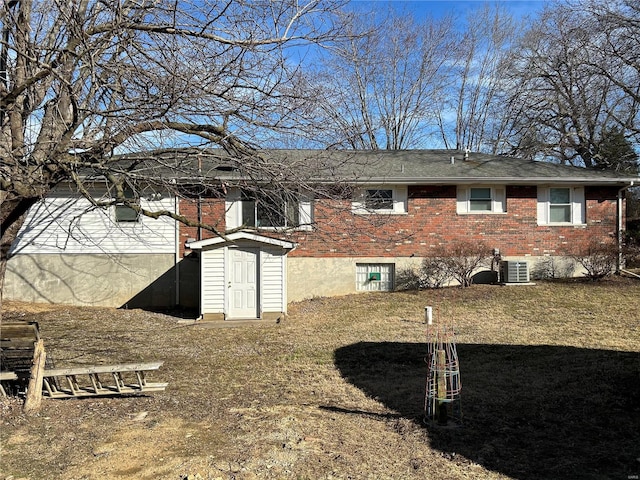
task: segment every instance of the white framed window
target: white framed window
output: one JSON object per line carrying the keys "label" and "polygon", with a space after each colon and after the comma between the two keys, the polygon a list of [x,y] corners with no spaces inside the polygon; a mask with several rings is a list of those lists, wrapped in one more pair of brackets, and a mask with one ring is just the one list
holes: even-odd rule
{"label": "white framed window", "polygon": [[352,205],[353,212],[359,214],[402,214],[407,212],[407,186],[368,186],[357,190]]}
{"label": "white framed window", "polygon": [[[125,203],[116,203],[114,207],[114,218],[117,223],[138,223],[140,220],[140,216],[138,211]],[[137,198],[134,191],[129,187],[125,185],[124,192],[125,199],[132,201],[131,202],[139,205],[139,198]]]}
{"label": "white framed window", "polygon": [[549,189],[549,223],[571,223],[571,212],[572,208],[571,199],[571,189],[568,188],[553,187]]}
{"label": "white framed window", "polygon": [[356,266],[356,291],[392,291],[394,287],[394,276],[395,264],[391,263],[358,263]]}
{"label": "white framed window", "polygon": [[506,213],[506,200],[505,187],[501,186],[486,186],[481,185],[477,186],[458,186],[457,191],[457,214],[473,214],[502,213]]}
{"label": "white framed window", "polygon": [[265,229],[310,229],[312,222],[312,203],[310,199],[299,193],[291,192],[273,193],[244,191],[238,188],[233,188],[228,191],[226,202],[226,225],[227,229],[243,227]]}
{"label": "white framed window", "polygon": [[581,225],[586,223],[585,216],[586,207],[585,202],[584,187],[578,186],[542,186],[538,188],[538,224],[545,225]]}

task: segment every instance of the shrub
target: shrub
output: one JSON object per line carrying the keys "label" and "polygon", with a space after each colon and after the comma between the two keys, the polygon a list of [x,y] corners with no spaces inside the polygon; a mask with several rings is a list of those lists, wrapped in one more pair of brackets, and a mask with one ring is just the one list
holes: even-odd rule
{"label": "shrub", "polygon": [[492,256],[490,251],[484,243],[480,242],[475,242],[463,241],[450,244],[443,247],[443,251],[441,256],[445,270],[449,276],[458,281],[462,287],[467,287],[473,284],[473,274],[479,267],[488,265]]}
{"label": "shrub", "polygon": [[479,267],[490,264],[491,252],[483,243],[469,242],[456,242],[440,246],[432,250],[431,254],[425,258],[418,269],[408,268],[397,273],[396,282],[396,289],[403,290],[433,288],[441,288],[452,281],[456,281],[463,287],[467,287],[473,284],[473,276]]}
{"label": "shrub", "polygon": [[617,263],[618,255],[618,250],[615,242],[611,241],[601,242],[594,239],[585,244],[576,246],[570,256],[585,269],[585,276],[592,280],[599,280],[608,276],[614,272]]}
{"label": "shrub", "polygon": [[420,267],[417,269],[408,268],[397,273],[396,280],[396,288],[399,290],[414,290],[432,288],[441,288],[453,279],[444,267],[442,259],[437,257],[430,257],[424,259]]}
{"label": "shrub", "polygon": [[549,256],[537,261],[534,265],[531,272],[531,278],[534,280],[545,280],[572,277],[575,269],[575,263],[569,260],[562,260]]}

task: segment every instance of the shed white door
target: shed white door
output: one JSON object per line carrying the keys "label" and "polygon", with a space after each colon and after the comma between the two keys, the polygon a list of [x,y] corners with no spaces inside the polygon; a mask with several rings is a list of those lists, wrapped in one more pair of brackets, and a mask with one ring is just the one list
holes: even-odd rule
{"label": "shed white door", "polygon": [[229,312],[228,316],[231,318],[257,318],[258,298],[258,249],[246,248],[229,248],[229,254],[230,262],[229,281],[228,285],[229,289]]}

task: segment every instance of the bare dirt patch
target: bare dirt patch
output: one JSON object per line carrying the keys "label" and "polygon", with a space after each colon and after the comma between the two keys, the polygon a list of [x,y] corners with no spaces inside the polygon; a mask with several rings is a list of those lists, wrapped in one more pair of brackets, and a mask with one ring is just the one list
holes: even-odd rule
{"label": "bare dirt patch", "polygon": [[[640,342],[639,323],[640,281],[616,279],[601,283],[546,283],[524,287],[475,286],[471,288],[313,299],[290,306],[290,318],[281,324],[225,329],[179,323],[175,316],[143,311],[22,304],[5,304],[4,318],[38,321],[46,348],[58,367],[163,360],[164,365],[150,380],[170,382],[167,391],[144,397],[44,401],[39,415],[23,416],[19,399],[0,400],[0,478],[41,479],[179,479],[188,477],[207,479],[351,478],[356,479],[480,478],[487,479],[627,478],[640,473]],[[425,427],[422,417],[426,373],[424,307],[432,304],[436,321],[455,320],[461,366],[464,425],[453,430]]]}

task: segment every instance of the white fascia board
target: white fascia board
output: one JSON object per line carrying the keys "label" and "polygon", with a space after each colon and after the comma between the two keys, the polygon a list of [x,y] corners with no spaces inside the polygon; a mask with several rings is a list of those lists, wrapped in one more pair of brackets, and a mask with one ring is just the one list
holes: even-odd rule
{"label": "white fascia board", "polygon": [[186,247],[193,250],[198,250],[207,247],[232,243],[243,240],[248,241],[276,246],[278,246],[286,250],[292,250],[296,247],[295,243],[289,241],[272,238],[249,232],[236,232],[222,237],[216,237],[188,243],[187,242]]}
{"label": "white fascia board", "polygon": [[408,178],[397,178],[365,178],[354,181],[352,183],[365,185],[376,184],[380,185],[387,184],[424,185],[454,185],[489,184],[521,185],[558,184],[603,185],[621,186],[639,184],[640,178],[602,178],[598,179],[594,178],[572,177],[532,177],[528,178],[516,177],[448,177],[428,178],[424,177]]}

